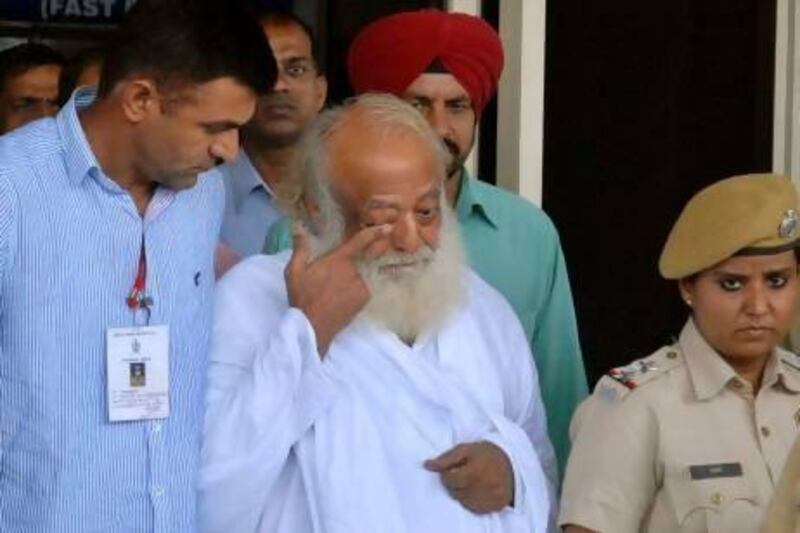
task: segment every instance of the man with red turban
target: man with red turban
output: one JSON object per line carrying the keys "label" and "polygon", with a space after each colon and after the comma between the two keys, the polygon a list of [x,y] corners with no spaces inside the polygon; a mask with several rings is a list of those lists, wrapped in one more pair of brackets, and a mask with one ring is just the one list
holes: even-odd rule
{"label": "man with red turban", "polygon": [[502,45],[496,31],[482,19],[469,15],[431,10],[393,14],[367,26],[354,40],[348,54],[349,77],[356,93],[389,92],[405,98],[421,111],[452,154],[446,186],[447,197],[457,214],[471,267],[511,302],[527,334],[539,373],[542,395],[548,418],[548,430],[561,466],[565,464],[569,448],[568,428],[573,410],[588,393],[567,271],[557,232],[546,214],[524,199],[469,176],[463,165],[473,146],[478,118],[496,91],[504,60]]}

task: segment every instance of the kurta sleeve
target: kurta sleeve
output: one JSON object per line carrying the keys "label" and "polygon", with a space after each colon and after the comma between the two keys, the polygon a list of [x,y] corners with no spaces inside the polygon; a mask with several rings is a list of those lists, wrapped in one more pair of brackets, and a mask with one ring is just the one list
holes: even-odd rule
{"label": "kurta sleeve", "polygon": [[246,296],[260,287],[248,281],[246,263],[235,268],[223,281],[217,293],[215,327],[208,375],[207,408],[199,485],[199,521],[201,530],[207,532],[250,533],[256,530],[264,507],[276,485],[293,446],[330,402],[334,393],[333,384],[325,374],[317,349],[314,331],[302,311],[277,304],[266,310],[263,300],[258,306]]}
{"label": "kurta sleeve", "polygon": [[[509,318],[503,321],[507,330],[504,336],[508,345],[504,349],[518,356],[511,359],[515,364],[507,370],[507,405],[506,416],[522,429],[534,448],[547,482],[550,515],[548,519],[550,532],[556,530],[558,474],[556,458],[547,430],[547,416],[542,399],[536,367],[523,331],[509,307]],[[525,486],[521,470],[525,465],[514,463],[513,450],[504,448],[514,467],[515,483],[515,508],[522,508],[528,495]],[[502,447],[502,443],[490,439]]]}
{"label": "kurta sleeve", "polygon": [[[562,527],[570,524],[605,533],[635,533],[639,531],[642,521],[656,496],[657,422],[649,404],[642,397],[632,397],[624,386],[605,376],[600,381],[594,394],[581,405],[575,415],[571,430],[574,438],[563,486],[559,523]],[[619,394],[628,394],[620,399]]]}

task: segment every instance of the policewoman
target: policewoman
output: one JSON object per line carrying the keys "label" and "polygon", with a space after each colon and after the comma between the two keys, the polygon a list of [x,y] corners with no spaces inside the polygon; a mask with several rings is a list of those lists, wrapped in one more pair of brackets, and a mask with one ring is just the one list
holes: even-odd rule
{"label": "policewoman", "polygon": [[794,251],[799,237],[797,194],[788,178],[766,174],[731,177],[705,188],[688,202],[668,237],[659,262],[662,277],[676,282],[690,315],[676,343],[604,376],[575,414],[570,428],[573,447],[566,472],[559,523],[568,533],[595,531],[607,533],[648,532],[757,532],[800,424],[800,359],[779,347],[793,320],[798,287],[798,262]]}

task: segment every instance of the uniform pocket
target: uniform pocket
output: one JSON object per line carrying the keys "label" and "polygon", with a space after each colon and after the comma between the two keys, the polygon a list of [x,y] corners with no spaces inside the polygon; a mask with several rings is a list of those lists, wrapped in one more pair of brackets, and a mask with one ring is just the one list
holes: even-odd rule
{"label": "uniform pocket", "polygon": [[688,479],[688,472],[686,478],[669,481],[666,488],[673,506],[681,532],[729,533],[739,531],[757,531],[761,515],[758,511],[761,504],[754,488],[746,477],[742,476],[696,480]]}

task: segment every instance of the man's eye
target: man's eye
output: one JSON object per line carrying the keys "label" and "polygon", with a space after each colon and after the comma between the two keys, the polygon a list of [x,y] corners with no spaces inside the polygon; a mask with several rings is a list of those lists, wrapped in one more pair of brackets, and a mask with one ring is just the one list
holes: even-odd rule
{"label": "man's eye", "polygon": [[780,288],[784,286],[788,283],[788,279],[782,275],[772,275],[767,278],[768,285],[772,288]]}
{"label": "man's eye", "polygon": [[29,110],[35,107],[39,103],[35,100],[21,100],[13,103],[12,107],[17,111],[22,111]]}
{"label": "man's eye", "polygon": [[454,112],[459,113],[470,111],[473,109],[470,103],[461,101],[457,102],[453,102],[448,105],[449,109]]}
{"label": "man's eye", "polygon": [[733,292],[742,289],[742,283],[740,280],[731,278],[723,278],[719,280],[719,284],[722,289],[729,292]]}
{"label": "man's eye", "polygon": [[439,215],[439,210],[435,208],[430,208],[428,209],[421,209],[417,211],[417,216],[420,220],[425,221],[430,221],[435,219]]}
{"label": "man's eye", "polygon": [[286,73],[291,77],[297,78],[302,76],[309,71],[308,67],[304,65],[293,65],[286,69]]}
{"label": "man's eye", "polygon": [[427,108],[426,103],[421,100],[412,99],[409,102],[414,108],[418,110],[423,111]]}

